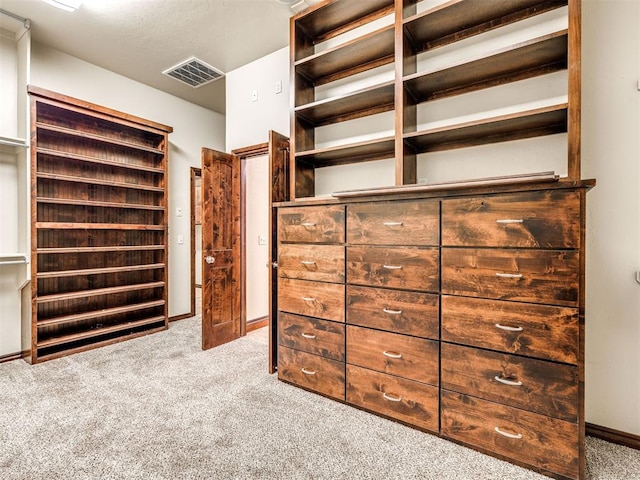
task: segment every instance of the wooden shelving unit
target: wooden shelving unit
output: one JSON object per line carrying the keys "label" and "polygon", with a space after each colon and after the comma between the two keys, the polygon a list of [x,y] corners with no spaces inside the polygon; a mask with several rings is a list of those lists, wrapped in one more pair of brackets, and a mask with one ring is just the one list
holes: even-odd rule
{"label": "wooden shelving unit", "polygon": [[32,166],[32,335],[30,362],[35,363],[167,328],[167,221],[166,170],[169,127],[30,86],[33,131]]}

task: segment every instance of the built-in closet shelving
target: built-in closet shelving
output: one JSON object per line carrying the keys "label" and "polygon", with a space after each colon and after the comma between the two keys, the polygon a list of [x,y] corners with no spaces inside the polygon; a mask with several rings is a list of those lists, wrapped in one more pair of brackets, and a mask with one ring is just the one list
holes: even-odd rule
{"label": "built-in closet shelving", "polygon": [[40,89],[31,86],[33,136],[32,161],[32,259],[33,293],[31,363],[37,362],[167,328],[167,156],[169,127]]}

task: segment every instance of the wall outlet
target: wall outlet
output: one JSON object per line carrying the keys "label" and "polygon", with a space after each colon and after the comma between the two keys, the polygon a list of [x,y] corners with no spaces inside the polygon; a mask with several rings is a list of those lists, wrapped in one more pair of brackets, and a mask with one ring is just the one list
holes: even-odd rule
{"label": "wall outlet", "polygon": [[177,243],[181,245],[184,244],[184,236],[182,235],[178,235],[177,238]]}
{"label": "wall outlet", "polygon": [[176,210],[176,217],[182,217],[183,215],[183,209],[181,207],[177,207]]}
{"label": "wall outlet", "polygon": [[253,102],[257,102],[258,100],[258,91],[257,89],[253,89],[251,93],[251,101]]}
{"label": "wall outlet", "polygon": [[275,87],[275,93],[278,94],[282,93],[282,81],[280,80],[276,82]]}
{"label": "wall outlet", "polygon": [[262,235],[258,235],[258,245],[266,245],[266,237]]}

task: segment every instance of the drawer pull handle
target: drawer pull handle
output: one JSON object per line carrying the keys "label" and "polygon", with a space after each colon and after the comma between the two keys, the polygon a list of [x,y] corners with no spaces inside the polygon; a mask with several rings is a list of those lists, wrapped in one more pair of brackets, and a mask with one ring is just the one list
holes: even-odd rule
{"label": "drawer pull handle", "polygon": [[304,373],[306,375],[315,375],[316,373],[316,371],[307,369],[308,368],[301,368],[302,373]]}
{"label": "drawer pull handle", "polygon": [[517,434],[513,434],[506,432],[502,431],[499,427],[495,427],[494,430],[501,435],[502,435],[508,438],[515,439],[520,439],[524,436],[523,435],[519,433]]}
{"label": "drawer pull handle", "polygon": [[390,227],[403,226],[403,222],[384,222],[383,225],[387,227]]}
{"label": "drawer pull handle", "polygon": [[307,260],[303,260],[302,259],[301,264],[307,266],[315,265],[317,263],[314,261]]}
{"label": "drawer pull handle", "polygon": [[312,302],[316,301],[316,298],[314,297],[308,297],[302,296],[304,297],[301,297],[303,301],[308,302]]}
{"label": "drawer pull handle", "polygon": [[400,402],[402,401],[402,397],[396,397],[386,394],[388,393],[383,393],[383,398],[388,401],[395,402]]}
{"label": "drawer pull handle", "polygon": [[308,339],[315,339],[316,337],[316,335],[314,334],[303,333],[305,332],[301,333],[301,336]]}
{"label": "drawer pull handle", "polygon": [[385,308],[383,308],[383,312],[389,314],[394,315],[398,315],[402,314],[402,310],[393,310]]}
{"label": "drawer pull handle", "polygon": [[499,219],[495,221],[499,224],[514,224],[523,223],[523,219]]}
{"label": "drawer pull handle", "polygon": [[382,352],[383,354],[384,355],[390,358],[397,359],[401,359],[403,355],[398,353],[387,351],[386,350]]}
{"label": "drawer pull handle", "polygon": [[316,225],[316,223],[312,222],[302,222],[300,225],[304,227],[315,227]]}
{"label": "drawer pull handle", "polygon": [[391,270],[395,270],[402,269],[402,266],[400,265],[383,265],[383,268],[386,269]]}
{"label": "drawer pull handle", "polygon": [[503,378],[500,376],[496,376],[493,378],[497,381],[506,385],[513,386],[519,386],[523,385],[523,382],[519,381],[514,381]]}
{"label": "drawer pull handle", "polygon": [[522,274],[518,274],[504,273],[496,272],[495,275],[500,278],[511,278],[515,279],[518,278],[522,278],[523,276]]}
{"label": "drawer pull handle", "polygon": [[499,323],[497,323],[495,324],[496,328],[507,331],[515,332],[519,332],[524,330],[524,328],[519,326],[520,327],[514,327],[502,325]]}

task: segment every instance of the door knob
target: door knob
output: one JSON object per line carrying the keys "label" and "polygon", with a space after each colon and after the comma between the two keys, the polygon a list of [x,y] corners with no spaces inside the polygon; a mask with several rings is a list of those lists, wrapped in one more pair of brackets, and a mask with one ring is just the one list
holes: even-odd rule
{"label": "door knob", "polygon": [[205,261],[206,263],[211,265],[214,264],[215,260],[215,257],[210,255],[209,255],[205,257]]}

